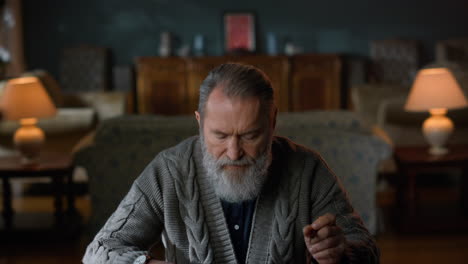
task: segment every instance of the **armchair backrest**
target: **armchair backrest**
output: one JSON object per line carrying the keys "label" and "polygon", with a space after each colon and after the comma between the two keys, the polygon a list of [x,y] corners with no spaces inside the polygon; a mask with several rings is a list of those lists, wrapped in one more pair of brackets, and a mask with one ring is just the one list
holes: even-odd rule
{"label": "armchair backrest", "polygon": [[184,139],[198,133],[198,124],[193,116],[172,117],[156,116],[123,116],[105,120],[98,126],[93,144],[78,151],[75,156],[75,162],[77,166],[81,166],[86,169],[89,180],[89,190],[92,202],[92,214],[87,229],[87,234],[94,235],[102,226],[128,191],[132,183],[155,156],[161,151],[175,145]]}
{"label": "armchair backrest", "polygon": [[371,81],[378,82],[391,83],[407,85],[412,82],[413,78],[420,66],[420,46],[417,40],[397,39],[387,39],[385,40],[375,40],[371,42],[371,65],[370,74]]}
{"label": "armchair backrest", "polygon": [[[77,165],[85,167],[89,178],[89,189],[92,201],[92,214],[88,228],[88,234],[93,234],[99,230],[127,192],[132,183],[159,151],[175,145],[184,139],[198,133],[198,124],[193,116],[124,116],[103,121],[99,126],[94,140],[94,144],[81,150],[76,154],[75,161]],[[313,112],[279,114],[277,125],[277,134],[288,137],[296,142],[317,150],[325,159],[341,180],[349,192],[351,201],[355,208],[361,215],[366,225],[373,234],[376,230],[376,214],[375,193],[377,174],[377,164],[391,153],[389,146],[379,139],[373,136],[368,128],[351,112],[325,112],[315,111]]]}
{"label": "armchair backrest", "polygon": [[318,151],[343,184],[348,193],[352,205],[362,218],[365,225],[373,235],[377,232],[377,212],[376,197],[377,175],[379,164],[391,155],[391,147],[382,139],[372,134],[371,129],[356,113],[345,111],[327,112],[318,111],[299,113],[289,113],[278,116],[276,134],[290,138],[295,142]]}
{"label": "armchair backrest", "polygon": [[106,48],[86,45],[82,45],[80,46],[65,48],[62,52],[60,60],[60,81],[63,91],[68,92],[101,91],[109,90],[109,84],[110,74],[108,50]]}
{"label": "armchair backrest", "polygon": [[436,61],[461,61],[468,62],[468,38],[461,38],[457,39],[450,39],[436,42]]}

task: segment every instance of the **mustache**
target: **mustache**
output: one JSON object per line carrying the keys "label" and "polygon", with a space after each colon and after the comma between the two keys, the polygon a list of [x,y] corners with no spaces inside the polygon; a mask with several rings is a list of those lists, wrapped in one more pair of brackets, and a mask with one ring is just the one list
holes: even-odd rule
{"label": "mustache", "polygon": [[216,163],[219,167],[228,166],[248,166],[253,165],[255,164],[255,160],[247,156],[245,156],[238,160],[232,160],[227,157],[223,157],[218,159],[216,162]]}

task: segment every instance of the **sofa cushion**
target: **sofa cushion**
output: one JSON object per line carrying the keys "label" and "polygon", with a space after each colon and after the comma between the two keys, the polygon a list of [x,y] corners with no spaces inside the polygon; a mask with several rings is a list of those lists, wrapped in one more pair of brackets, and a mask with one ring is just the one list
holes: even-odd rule
{"label": "sofa cushion", "polygon": [[297,112],[279,113],[277,119],[277,126],[280,127],[297,126],[305,128],[324,129],[333,129],[351,131],[363,133],[370,133],[370,125],[363,118],[350,111],[338,111],[315,111]]}
{"label": "sofa cushion", "polygon": [[87,91],[89,92],[70,93],[64,94],[64,100],[65,104],[69,106],[82,107],[90,107],[95,110],[97,119],[100,121],[125,114],[126,110],[127,99],[128,93],[121,91]]}
{"label": "sofa cushion", "polygon": [[377,116],[379,108],[384,100],[391,98],[396,98],[404,100],[409,92],[410,88],[409,86],[406,86],[394,84],[361,84],[353,86],[351,90],[351,97],[353,105],[354,110],[360,114],[358,115],[371,124],[378,124]]}
{"label": "sofa cushion", "polygon": [[[95,111],[91,108],[57,108],[57,113],[54,117],[43,119],[39,119],[38,126],[43,129],[47,136],[53,134],[64,133],[89,130],[93,127],[95,118]],[[16,130],[19,126],[19,121],[2,121],[0,124],[0,134],[8,134],[13,135]]]}

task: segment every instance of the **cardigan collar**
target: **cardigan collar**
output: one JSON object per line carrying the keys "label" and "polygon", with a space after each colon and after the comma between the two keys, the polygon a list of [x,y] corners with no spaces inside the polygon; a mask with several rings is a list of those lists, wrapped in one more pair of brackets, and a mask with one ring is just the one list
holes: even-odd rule
{"label": "cardigan collar", "polygon": [[[210,245],[213,249],[216,263],[236,263],[234,248],[231,242],[228,227],[224,215],[220,199],[218,198],[212,185],[212,181],[210,177],[207,173],[203,165],[203,157],[201,147],[201,141],[198,139],[194,152],[194,159],[196,168],[197,182],[199,186],[201,202],[204,210],[206,221],[210,235]],[[275,197],[277,196],[276,182],[278,169],[273,168],[275,162],[272,162],[269,172],[269,176],[256,203],[255,213],[253,217],[248,249],[246,263],[266,263],[269,259],[269,253],[272,237],[272,229],[274,218]]]}

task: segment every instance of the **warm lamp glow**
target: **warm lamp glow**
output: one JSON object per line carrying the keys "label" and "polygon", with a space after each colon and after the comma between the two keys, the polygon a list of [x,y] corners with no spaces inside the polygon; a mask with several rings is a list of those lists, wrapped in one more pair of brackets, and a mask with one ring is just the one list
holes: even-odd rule
{"label": "warm lamp glow", "polygon": [[1,98],[3,117],[8,120],[20,120],[21,127],[15,133],[14,138],[14,142],[16,146],[26,160],[31,161],[35,159],[38,155],[45,139],[44,133],[40,128],[36,126],[37,118],[51,117],[55,115],[56,109],[49,96],[37,77],[23,77],[21,78],[12,79],[7,82],[5,90]]}
{"label": "warm lamp glow", "polygon": [[6,85],[2,98],[3,115],[6,120],[19,120],[23,118],[40,118],[51,117],[55,115],[56,109],[45,89],[37,77],[22,77],[9,80]]}
{"label": "warm lamp glow", "polygon": [[444,145],[453,131],[454,127],[453,122],[445,115],[448,109],[462,108],[468,106],[466,98],[452,73],[446,68],[433,68],[420,70],[417,75],[412,87],[405,106],[405,110],[410,111],[429,111],[432,115],[423,123],[423,132],[425,137],[431,146],[430,153],[434,155],[441,155],[445,154],[449,151]]}

